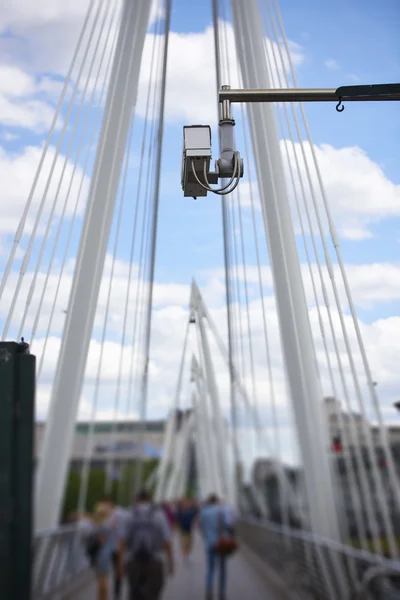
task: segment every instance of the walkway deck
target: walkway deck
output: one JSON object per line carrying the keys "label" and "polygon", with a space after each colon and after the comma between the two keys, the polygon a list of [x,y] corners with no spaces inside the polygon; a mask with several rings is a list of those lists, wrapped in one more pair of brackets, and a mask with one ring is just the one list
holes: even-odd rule
{"label": "walkway deck", "polygon": [[[165,588],[162,600],[205,600],[205,558],[203,545],[200,536],[196,534],[191,563],[185,566],[180,555],[177,540],[175,540],[175,575],[169,579]],[[227,600],[242,600],[246,598],[257,600],[278,600],[275,591],[262,581],[239,551],[236,556],[229,560],[228,569],[228,581]],[[96,600],[96,595],[94,587],[91,593],[86,592],[82,598],[78,595],[75,600]],[[126,589],[123,599],[128,600]]]}
{"label": "walkway deck", "polygon": [[[167,584],[162,600],[205,600],[205,555],[202,541],[199,535],[196,535],[191,565],[184,565],[177,548],[175,553],[176,559],[176,573]],[[255,600],[272,600],[276,597],[268,587],[258,577],[239,552],[236,556],[229,560],[228,569],[228,582],[227,599],[232,600],[242,600],[246,598],[251,598]]]}

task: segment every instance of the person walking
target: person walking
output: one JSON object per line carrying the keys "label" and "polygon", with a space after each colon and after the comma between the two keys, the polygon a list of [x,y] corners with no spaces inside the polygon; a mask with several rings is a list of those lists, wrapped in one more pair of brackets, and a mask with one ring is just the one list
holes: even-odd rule
{"label": "person walking", "polygon": [[206,588],[207,600],[213,600],[213,589],[215,570],[219,570],[219,579],[218,583],[219,593],[219,600],[226,600],[227,574],[227,556],[235,550],[236,545],[233,539],[233,524],[230,518],[232,512],[226,510],[215,494],[212,494],[200,510],[199,519],[199,527],[204,539],[206,554]]}
{"label": "person walking", "polygon": [[98,503],[95,508],[92,520],[93,522],[93,530],[91,534],[92,542],[92,547],[95,546],[92,556],[92,565],[96,572],[98,588],[98,600],[109,600],[109,576],[111,571],[112,557],[112,534],[111,529],[107,523],[109,516],[109,507],[104,503]]}
{"label": "person walking", "polygon": [[198,513],[197,509],[190,500],[182,499],[179,505],[176,515],[180,536],[181,548],[182,555],[186,564],[188,564],[190,560],[190,556],[193,545],[193,529]]}
{"label": "person walking", "polygon": [[171,506],[171,504],[167,502],[162,502],[160,506],[163,510],[168,522],[171,529],[172,530],[174,529],[175,525],[175,512]]}
{"label": "person walking", "polygon": [[150,495],[145,489],[138,494],[129,519],[127,525],[121,551],[127,554],[125,569],[129,585],[129,600],[159,600],[165,581],[163,553],[166,555],[168,572],[173,575],[173,567],[172,536],[168,522],[162,510],[154,505]]}
{"label": "person walking", "polygon": [[125,530],[126,522],[126,512],[115,504],[110,497],[106,496],[102,500],[109,508],[109,517],[107,523],[112,531],[112,561],[114,585],[114,600],[119,600],[121,592],[123,577],[123,572],[121,568],[122,560],[122,542]]}

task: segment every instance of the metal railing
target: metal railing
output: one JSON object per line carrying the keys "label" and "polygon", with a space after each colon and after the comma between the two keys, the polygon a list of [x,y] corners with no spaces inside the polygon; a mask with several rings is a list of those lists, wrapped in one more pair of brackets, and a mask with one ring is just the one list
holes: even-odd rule
{"label": "metal railing", "polygon": [[36,600],[48,598],[53,598],[56,592],[81,574],[89,570],[89,563],[87,559],[84,544],[84,533],[77,526],[62,526],[57,529],[37,534],[34,540],[33,552],[32,597]]}
{"label": "metal railing", "polygon": [[280,575],[288,588],[294,591],[298,598],[316,600],[400,600],[400,563],[338,543],[311,535],[309,532],[298,530],[245,516],[241,518],[238,524],[238,533],[242,542]]}

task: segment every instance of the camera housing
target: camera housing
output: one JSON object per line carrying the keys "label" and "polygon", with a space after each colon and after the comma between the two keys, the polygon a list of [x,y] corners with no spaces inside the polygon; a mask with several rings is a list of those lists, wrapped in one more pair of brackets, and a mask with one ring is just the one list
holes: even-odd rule
{"label": "camera housing", "polygon": [[202,183],[206,184],[204,177],[204,164],[206,164],[206,169],[209,183],[217,183],[219,177],[214,173],[210,173],[210,163],[212,158],[211,145],[211,127],[207,125],[195,125],[191,126],[184,126],[183,131],[183,152],[181,182],[185,197],[206,197],[207,191],[197,182],[192,170],[193,163],[197,176]]}

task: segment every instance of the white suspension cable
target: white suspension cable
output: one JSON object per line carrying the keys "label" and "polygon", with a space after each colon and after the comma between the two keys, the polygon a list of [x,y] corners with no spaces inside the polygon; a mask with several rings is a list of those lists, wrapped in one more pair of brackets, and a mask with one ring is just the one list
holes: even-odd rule
{"label": "white suspension cable", "polygon": [[172,426],[166,428],[163,447],[164,449],[164,453],[162,458],[155,496],[156,502],[160,502],[163,497],[165,491],[166,479],[172,451],[172,447],[174,442],[175,426],[176,412],[178,408],[181,394],[183,372],[185,364],[190,324],[190,317],[189,317],[186,328],[180,364],[179,367],[178,376],[174,398],[171,411],[171,417]]}
{"label": "white suspension cable", "polygon": [[[157,116],[158,103],[156,91],[153,98],[153,104],[151,125],[150,129],[146,183],[144,197],[143,223],[141,228],[142,234],[140,250],[138,284],[135,312],[138,316],[138,319],[135,318],[133,334],[133,342],[132,347],[139,347],[145,342],[140,342],[144,334],[144,323],[146,279],[146,274],[148,270],[148,261],[149,259],[147,250],[150,237],[151,221],[151,212],[150,208],[152,193],[152,188],[151,181],[155,169],[154,162],[155,146],[156,144],[154,132]],[[141,358],[138,349],[132,360],[135,358],[135,365],[131,371],[135,374],[134,378],[139,385],[138,395],[140,396]],[[139,468],[140,454],[137,460],[135,473],[132,472],[132,479],[129,484],[131,488],[137,490],[139,486]],[[162,46],[162,37],[158,36],[160,40],[158,47],[159,57],[158,62],[162,64],[161,58]],[[130,386],[134,379],[130,380]],[[138,408],[140,412],[140,400]],[[139,430],[139,436],[143,435]],[[136,337],[138,341],[136,345]],[[138,306],[141,307],[139,311]]]}
{"label": "white suspension cable", "polygon": [[[334,397],[338,397],[325,332],[324,326],[310,255],[306,238],[304,224],[292,168],[290,166],[290,156],[286,137],[284,137],[284,144],[295,201],[306,254],[321,331],[328,367]],[[331,330],[341,374],[343,378],[340,353],[338,349],[337,342],[323,276],[311,217],[308,208],[305,191],[295,146],[293,133],[286,104],[283,106],[296,165],[296,170],[300,186],[315,255],[326,307],[331,326]],[[361,499],[356,484],[352,465],[347,451],[345,460],[348,476],[351,481],[350,495],[356,517],[356,524],[360,541],[363,548],[367,551],[365,527],[359,511],[356,507],[360,507]],[[272,52],[274,60],[276,74],[278,78],[278,86],[283,87],[280,74],[281,68],[285,74],[283,59],[282,55],[279,66],[276,55],[275,46],[272,44]],[[265,10],[264,16],[269,39],[273,39],[268,17]],[[372,512],[372,505],[369,499],[368,515],[375,523],[376,529],[376,519]],[[344,431],[342,415],[339,409],[337,413],[340,430]],[[363,490],[364,497],[368,499],[371,495],[368,485]],[[284,133],[280,111],[276,111],[282,132]],[[344,438],[345,444],[349,448],[346,430]],[[353,444],[357,449],[359,445],[354,437]],[[361,469],[365,471],[363,461],[361,461]],[[270,72],[273,77],[273,71],[270,63]],[[265,53],[269,62],[268,52]],[[285,82],[288,87],[287,77]],[[348,387],[345,385],[346,393]]]}
{"label": "white suspension cable", "polygon": [[[93,450],[94,436],[102,372],[103,372],[104,351],[105,347],[107,330],[109,323],[109,314],[111,306],[111,302],[112,286],[114,278],[116,258],[116,251],[118,243],[120,224],[124,197],[122,194],[119,201],[116,233],[115,231],[114,249],[112,257],[106,304],[100,346],[100,352],[94,387],[91,416],[86,443],[84,460],[82,464],[79,499],[79,510],[83,511],[86,503],[88,487],[88,482],[90,466]],[[133,119],[131,119],[130,128],[128,138],[131,139],[133,126]]]}
{"label": "white suspension cable", "polygon": [[196,325],[196,334],[197,348],[199,360],[199,367],[197,370],[197,376],[196,381],[201,413],[204,415],[206,436],[206,443],[208,450],[207,466],[209,475],[213,483],[214,488],[213,492],[222,497],[226,491],[226,484],[225,479],[227,474],[224,468],[222,456],[218,451],[219,442],[216,420],[213,416],[215,408],[210,402],[209,391],[209,383],[207,380],[207,372],[205,366],[205,359],[203,346],[200,332],[200,328]]}
{"label": "white suspension cable", "polygon": [[[345,323],[339,295],[335,281],[334,273],[328,249],[326,243],[320,212],[309,172],[308,162],[304,153],[304,163],[310,183],[311,195],[323,247],[327,266],[331,281],[348,357],[358,404],[361,412],[364,419],[367,420],[367,416],[358,377]],[[365,436],[367,440],[367,446],[372,468],[373,477],[377,483],[377,498],[383,518],[385,528],[388,536],[388,540],[392,557],[396,557],[398,552],[394,536],[388,508],[387,500],[384,496],[382,479],[377,464],[377,457],[374,451],[371,432],[368,426],[365,430]],[[310,135],[307,126],[307,122],[304,110],[300,104],[300,108],[307,133],[322,196],[329,223],[332,238],[338,258],[339,264],[341,260],[339,246],[335,246],[334,238],[336,234],[319,169]],[[288,52],[288,59],[294,82],[297,86],[290,54]],[[347,277],[342,263],[341,271],[342,277],[346,288]],[[380,542],[379,537],[375,536],[379,548]],[[348,297],[349,307],[353,301]],[[271,19],[272,24],[274,27],[274,21],[272,16]],[[284,43],[285,42],[284,31],[282,31]],[[354,320],[355,312],[352,316]],[[285,47],[287,47],[287,39]]]}
{"label": "white suspension cable", "polygon": [[[226,301],[227,321],[228,347],[228,362],[230,385],[231,424],[233,436],[235,469],[239,469],[239,452],[237,436],[237,424],[238,418],[237,411],[236,388],[235,373],[233,365],[233,358],[235,353],[234,340],[234,335],[232,319],[232,296],[231,281],[229,276],[231,267],[231,259],[227,216],[228,206],[225,198],[221,198],[221,209],[223,236]],[[216,85],[218,91],[221,87],[221,73],[222,69],[220,40],[219,31],[219,21],[218,0],[213,0],[213,21],[214,41]],[[220,107],[217,103],[217,116],[219,113]]]}
{"label": "white suspension cable", "polygon": [[[96,44],[94,50],[85,85],[81,95],[81,99],[75,120],[75,124],[69,142],[53,202],[48,219],[46,229],[42,241],[33,276],[28,293],[22,318],[16,339],[20,339],[24,330],[25,322],[35,288],[36,282],[40,269],[45,249],[52,225],[55,211],[64,179],[65,172],[70,160],[70,156],[80,124],[79,122],[84,107],[86,103],[86,96],[90,80],[102,37],[107,18],[110,12],[108,8],[104,14]],[[75,167],[79,157],[77,152],[71,177],[71,186]],[[107,36],[107,40],[111,30],[113,20],[111,17]],[[85,123],[90,113],[90,107],[89,105],[83,126],[85,129]],[[67,195],[64,201],[63,212],[65,212],[68,199]]]}
{"label": "white suspension cable", "polygon": [[[140,248],[139,265],[138,282],[134,313],[135,315],[132,338],[132,343],[131,368],[132,378],[129,379],[128,392],[130,399],[129,401],[131,405],[133,401],[133,380],[137,383],[140,378],[140,368],[141,364],[139,350],[143,333],[143,326],[144,304],[146,282],[147,262],[146,250],[150,233],[151,220],[150,209],[151,186],[150,182],[154,168],[152,169],[154,149],[153,136],[153,130],[156,119],[157,101],[154,93],[153,104],[153,116],[150,129],[146,183],[144,197],[143,217],[142,219],[143,223],[141,229],[142,234]],[[133,471],[132,474],[132,479],[129,483],[130,488],[137,490],[138,486],[137,479],[133,483]]]}
{"label": "white suspension cable", "polygon": [[[91,134],[82,171],[81,179],[71,220],[66,243],[58,278],[56,289],[46,332],[43,349],[40,358],[38,370],[38,380],[40,380],[44,360],[55,309],[57,304],[61,283],[76,220],[77,212],[83,189],[83,185],[87,174],[89,161],[93,151],[95,138],[100,124],[100,119],[102,112],[103,101],[105,94],[115,48],[118,32],[116,31],[112,45],[112,49],[109,55],[108,63],[106,67],[102,87],[99,98],[97,102],[96,113],[93,122]],[[36,327],[32,332],[32,339],[34,340],[36,332]],[[36,316],[38,321],[41,308],[39,304],[38,312]],[[93,93],[95,93],[97,88],[97,82],[95,82]],[[44,291],[46,290],[47,282],[44,286]]]}
{"label": "white suspension cable", "polygon": [[[97,88],[109,39],[110,34],[115,24],[116,11],[114,10],[110,23],[100,60],[91,96],[82,129],[71,176],[57,230],[54,240],[50,259],[32,330],[30,341],[32,346],[39,320],[40,314],[48,283],[60,235],[74,180],[90,119],[92,109],[97,92]],[[79,125],[79,118],[85,102],[86,94],[99,45],[102,38],[102,34],[108,13],[106,11],[103,21],[84,90],[83,91],[75,127],[65,159],[62,172],[55,196],[52,211],[44,237],[37,262],[35,271],[28,295],[23,316],[20,325],[17,340],[22,335],[30,303],[33,295],[37,277],[39,273],[40,265],[46,243],[50,230],[53,214],[60,191],[71,148]],[[114,41],[117,38],[115,33]]]}
{"label": "white suspension cable", "polygon": [[[393,490],[395,499],[398,507],[400,507],[400,485],[395,467],[392,453],[389,447],[389,443],[387,430],[383,423],[381,412],[375,386],[373,380],[362,337],[347,276],[342,257],[336,229],[331,213],[315,151],[303,106],[300,103],[300,108],[302,115],[309,144],[316,172],[331,235],[345,289],[348,304],[352,318],[354,328],[359,346],[364,369],[371,398],[378,420],[380,437],[387,463],[389,476]],[[283,36],[283,40],[286,48],[289,47],[283,26],[278,3],[274,0],[275,9],[276,9],[278,22]],[[390,544],[393,557],[398,557],[398,548],[392,536],[391,535]],[[289,64],[295,86],[297,86],[296,78],[294,74],[293,63],[289,54]],[[378,479],[377,484],[379,491],[381,483]],[[371,440],[369,435],[370,431],[368,431],[368,444]],[[374,471],[378,470],[374,467]]]}
{"label": "white suspension cable", "polygon": [[[252,221],[252,225],[255,248],[258,278],[258,285],[261,304],[264,340],[266,351],[267,370],[269,381],[269,396],[271,407],[271,413],[272,425],[274,433],[274,441],[275,453],[279,461],[279,465],[282,465],[281,449],[279,429],[277,413],[275,388],[272,373],[272,366],[270,346],[266,317],[266,311],[264,297],[264,290],[258,240],[257,222],[255,212],[255,204],[253,186],[253,181],[249,148],[249,138],[248,125],[243,105],[242,103],[241,108],[241,119],[243,126],[243,135],[247,168]],[[278,470],[279,495],[281,499],[283,522],[289,525],[288,504],[288,498],[286,492],[288,481],[282,466]],[[240,83],[241,77],[238,64],[238,71],[237,76]]]}
{"label": "white suspension cable", "polygon": [[92,26],[88,42],[73,92],[71,97],[63,127],[52,163],[40,204],[31,233],[27,248],[24,254],[19,273],[17,283],[3,330],[2,338],[3,342],[7,336],[23,280],[30,258],[31,253],[42,213],[44,208],[48,192],[53,175],[55,167],[67,129],[69,121],[76,95],[80,86],[80,81],[85,68],[87,59],[94,34],[98,27],[98,22],[101,15],[101,9],[105,0],[101,0],[96,13],[95,20]]}
{"label": "white suspension cable", "polygon": [[[280,156],[276,154],[277,138],[271,107],[252,105],[249,109],[250,120],[258,174],[262,188],[263,210],[273,268],[275,288],[278,300],[280,324],[286,361],[292,393],[297,398],[293,405],[301,434],[301,445],[308,485],[316,489],[310,499],[312,503],[311,517],[314,531],[326,530],[326,535],[335,537],[339,535],[336,508],[333,502],[332,484],[325,447],[324,430],[318,400],[321,394],[320,385],[315,369],[315,353],[312,343],[297,254],[290,218]],[[258,6],[254,0],[245,11],[239,0],[232,0],[234,29],[244,82],[247,87],[268,87],[268,74],[260,53],[263,49],[264,37],[260,22],[257,18]],[[316,473],[326,479],[324,483],[313,481]],[[312,421],[316,430],[309,431]],[[267,143],[272,147],[267,151]]]}
{"label": "white suspension cable", "polygon": [[[117,442],[117,433],[118,414],[120,403],[123,363],[123,353],[126,342],[128,316],[130,303],[129,291],[129,284],[128,284],[125,297],[123,323],[121,340],[119,353],[117,382],[114,400],[114,411],[113,422],[111,432],[111,437]],[[131,154],[132,136],[133,131],[131,127],[126,152],[126,161],[121,193],[124,201],[126,200],[126,184]],[[153,74],[153,61],[155,52],[157,36],[157,31],[153,38],[152,60],[150,74],[149,90],[151,90]],[[116,245],[114,249],[114,259],[116,255],[117,241],[119,237],[119,229],[121,224],[122,212],[121,209],[118,219],[117,229],[118,233],[116,237]],[[110,456],[108,472],[111,473],[115,462],[113,457]],[[111,480],[108,478],[106,482],[106,491],[110,491]],[[134,237],[136,233],[136,218],[133,233]],[[132,264],[130,264],[130,272],[132,269]],[[132,245],[134,245],[134,239],[132,239]],[[135,214],[136,217],[136,209]]]}
{"label": "white suspension cable", "polygon": [[[151,255],[150,270],[148,282],[149,290],[147,302],[147,313],[145,335],[145,344],[144,365],[141,396],[141,406],[140,414],[142,423],[144,422],[147,414],[148,392],[148,373],[150,354],[150,347],[153,301],[153,295],[155,264],[158,217],[160,187],[161,171],[162,146],[164,127],[164,118],[167,68],[171,14],[171,0],[166,0],[165,26],[163,56],[162,77],[161,84],[158,135],[158,146],[156,164],[153,217],[151,235]],[[142,425],[141,440],[141,448],[142,460],[138,462],[139,467],[138,472],[138,481],[142,478],[144,446],[144,425]]]}
{"label": "white suspension cable", "polygon": [[[118,188],[120,173],[132,109],[136,101],[139,69],[148,22],[150,6],[142,0],[137,3],[124,2],[121,24],[100,137],[83,228],[67,316],[53,389],[51,408],[45,436],[43,452],[37,479],[37,527],[55,525],[65,479],[76,413],[83,383],[89,345],[93,326],[98,295]],[[52,449],[57,443],[60,448],[61,459],[57,454],[57,464],[52,453]],[[76,345],[76,332],[81,333],[80,345]],[[127,102],[127,86],[129,90],[129,101]]]}
{"label": "white suspension cable", "polygon": [[27,216],[32,203],[37,184],[48,149],[59,118],[66,94],[71,82],[72,73],[76,63],[95,3],[95,0],[90,0],[85,18],[79,37],[71,62],[69,69],[65,78],[61,93],[57,105],[53,119],[44,145],[39,163],[34,179],[21,219],[19,223],[10,254],[8,259],[0,286],[0,300],[7,283],[10,271],[12,267],[16,251],[21,238],[24,232]]}

